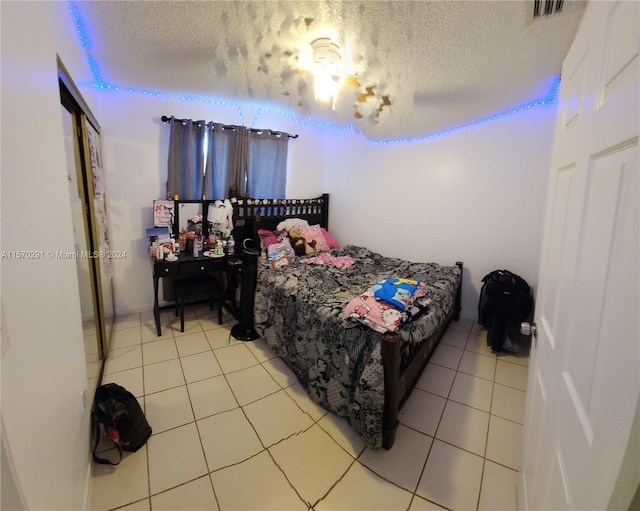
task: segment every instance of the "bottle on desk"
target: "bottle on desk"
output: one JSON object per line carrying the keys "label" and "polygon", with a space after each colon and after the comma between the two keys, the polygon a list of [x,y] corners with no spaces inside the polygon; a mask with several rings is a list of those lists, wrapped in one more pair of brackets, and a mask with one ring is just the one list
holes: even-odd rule
{"label": "bottle on desk", "polygon": [[227,254],[232,257],[235,253],[235,242],[233,238],[233,236],[230,236],[227,241]]}

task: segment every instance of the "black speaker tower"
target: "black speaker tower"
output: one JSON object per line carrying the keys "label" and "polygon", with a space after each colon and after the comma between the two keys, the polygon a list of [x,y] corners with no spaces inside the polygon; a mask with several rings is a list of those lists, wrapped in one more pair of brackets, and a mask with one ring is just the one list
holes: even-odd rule
{"label": "black speaker tower", "polygon": [[241,291],[239,311],[238,317],[239,323],[232,327],[231,334],[235,339],[242,341],[252,341],[260,337],[255,330],[253,318],[255,291],[257,279],[257,268],[259,253],[257,249],[244,246],[242,261],[243,260],[241,275]]}

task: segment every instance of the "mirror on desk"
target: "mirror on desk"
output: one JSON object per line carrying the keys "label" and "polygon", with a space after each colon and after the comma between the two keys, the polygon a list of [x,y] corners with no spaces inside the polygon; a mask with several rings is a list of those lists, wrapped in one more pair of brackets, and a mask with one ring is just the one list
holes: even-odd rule
{"label": "mirror on desk", "polygon": [[174,234],[184,231],[192,231],[202,235],[203,231],[203,221],[204,205],[203,201],[193,200],[177,201],[176,214],[177,215],[176,222],[177,230]]}
{"label": "mirror on desk", "polygon": [[175,214],[173,226],[173,233],[177,240],[181,231],[194,232],[199,235],[207,236],[212,233],[219,237],[227,238],[233,229],[233,208],[232,203],[228,200],[177,200],[175,203]]}

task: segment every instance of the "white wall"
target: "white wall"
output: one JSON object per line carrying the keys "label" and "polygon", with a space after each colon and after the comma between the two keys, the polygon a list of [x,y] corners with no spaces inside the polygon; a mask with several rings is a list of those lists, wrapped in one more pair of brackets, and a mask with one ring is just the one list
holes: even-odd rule
{"label": "white wall", "polygon": [[2,125],[1,246],[3,253],[16,250],[45,251],[44,258],[27,260],[6,257],[1,260],[2,324],[2,363],[1,367],[3,467],[13,466],[16,485],[3,490],[14,504],[21,497],[26,509],[84,509],[86,500],[89,469],[89,408],[81,396],[87,385],[75,259],[50,259],[45,252],[50,250],[73,251],[74,247],[57,74],[56,50],[75,66],[79,59],[71,39],[74,34],[64,2],[1,2]]}
{"label": "white wall", "polygon": [[[154,97],[129,92],[101,91],[99,118],[103,131],[102,138],[103,159],[111,229],[112,250],[125,251],[127,258],[113,260],[116,315],[150,310],[153,305],[153,289],[150,263],[145,235],[145,229],[153,226],[152,204],[154,199],[165,198],[166,192],[169,125],[161,121],[162,115],[252,126],[257,108],[243,104],[241,118],[237,106],[219,106],[211,104],[181,101],[177,99]],[[255,126],[285,131],[292,134],[298,134],[299,138],[291,140],[289,146],[289,168],[287,195],[303,197],[314,196],[323,193],[324,145],[318,141],[322,134],[313,128],[299,125],[285,116],[264,113],[259,116]]]}
{"label": "white wall", "polygon": [[356,135],[335,134],[328,144],[324,190],[331,194],[330,229],[339,242],[366,246],[382,254],[419,261],[433,261],[445,264],[463,261],[465,265],[463,288],[463,316],[476,318],[481,278],[494,269],[506,268],[518,274],[535,287],[538,276],[539,255],[556,110],[555,105],[537,108],[478,127],[466,129],[455,134],[420,143],[385,145],[372,145]]}

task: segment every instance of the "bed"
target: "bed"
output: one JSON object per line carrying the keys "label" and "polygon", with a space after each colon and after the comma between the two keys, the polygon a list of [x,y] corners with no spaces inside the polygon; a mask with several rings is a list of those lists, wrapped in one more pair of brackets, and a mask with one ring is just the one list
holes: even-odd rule
{"label": "bed", "polygon": [[[399,413],[450,321],[459,319],[460,307],[462,263],[445,266],[434,263],[418,263],[383,256],[364,247],[346,245],[332,250],[325,261],[340,261],[341,264],[323,264],[315,254],[305,257],[297,257],[291,265],[275,268],[264,257],[259,260],[254,303],[254,322],[256,331],[295,374],[312,399],[326,409],[346,419],[371,449],[392,448],[398,423]],[[378,281],[400,277],[423,281],[428,300],[416,318],[403,324],[395,331],[378,331],[345,314],[345,307]],[[329,196],[325,194],[312,199],[255,199],[231,196],[234,207],[234,238],[258,245],[261,239],[257,232],[275,231],[281,221],[294,218],[306,220],[310,225],[319,225],[328,230]]]}

